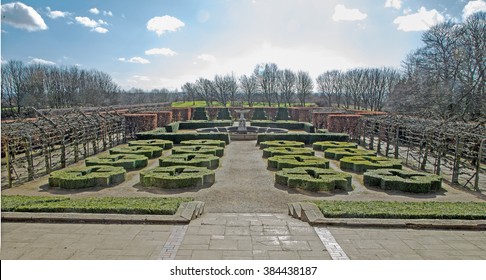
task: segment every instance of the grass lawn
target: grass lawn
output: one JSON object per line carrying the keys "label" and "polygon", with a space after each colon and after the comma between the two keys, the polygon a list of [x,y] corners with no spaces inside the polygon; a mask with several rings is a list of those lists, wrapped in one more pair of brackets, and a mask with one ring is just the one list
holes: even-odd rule
{"label": "grass lawn", "polygon": [[395,202],[373,201],[311,201],[316,204],[326,218],[372,218],[417,219],[465,219],[469,220],[486,219],[486,202]]}
{"label": "grass lawn", "polygon": [[12,212],[59,212],[82,213],[96,213],[139,214],[171,215],[175,213],[182,202],[192,201],[192,198],[157,198],[135,197],[112,197],[72,199],[65,197],[50,197],[28,196],[2,196],[2,201],[1,210]]}
{"label": "grass lawn", "polygon": [[[194,105],[192,101],[183,102],[181,101],[179,102],[172,102],[171,106],[174,107],[207,107],[206,102],[204,101],[195,101]],[[258,102],[260,103],[253,103],[253,107],[266,107],[269,105],[266,103],[262,103]],[[213,107],[223,107],[222,103],[217,102],[213,102]],[[306,107],[313,107],[318,106],[314,103],[306,103]],[[248,107],[248,103],[244,101],[243,105],[244,107]],[[300,104],[296,103],[292,105],[295,106],[300,106]],[[277,106],[277,104],[273,104],[272,106]],[[229,102],[226,106],[230,106]]]}

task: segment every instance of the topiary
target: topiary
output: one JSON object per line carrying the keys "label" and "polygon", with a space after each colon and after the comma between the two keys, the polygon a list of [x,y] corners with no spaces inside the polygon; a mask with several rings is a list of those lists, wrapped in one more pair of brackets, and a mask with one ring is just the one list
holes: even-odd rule
{"label": "topiary", "polygon": [[229,111],[228,108],[219,108],[217,118],[219,120],[230,120],[232,119]]}
{"label": "topiary", "polygon": [[348,191],[352,190],[352,176],[349,174],[328,169],[324,169],[312,167],[300,167],[296,168],[284,169],[276,172],[275,177],[275,183],[286,186],[290,188],[298,188],[311,191],[330,191],[336,188]]}
{"label": "topiary", "polygon": [[208,116],[207,115],[206,111],[204,107],[196,107],[194,111],[193,118],[191,119],[196,120],[209,120]]}
{"label": "topiary", "polygon": [[421,193],[427,193],[432,191],[436,191],[440,189],[442,180],[441,176],[431,174],[395,169],[379,169],[375,170],[370,170],[364,173],[364,181],[365,185],[378,187],[384,190],[398,190],[406,192]]}
{"label": "topiary", "polygon": [[267,117],[263,108],[259,107],[255,108],[253,113],[252,120],[267,120]]}
{"label": "topiary", "polygon": [[173,146],[173,142],[168,140],[152,139],[148,140],[140,140],[130,141],[128,144],[128,146],[154,146],[159,147],[165,150],[171,149]]}
{"label": "topiary", "polygon": [[368,170],[379,169],[401,169],[402,167],[401,160],[383,157],[369,156],[352,156],[350,157],[345,157],[340,159],[340,168],[344,170],[351,170],[357,172],[364,172]]}
{"label": "topiary", "polygon": [[204,167],[184,166],[170,166],[168,167],[157,167],[153,169],[140,172],[140,182],[145,187],[155,187],[171,189],[208,186],[213,184],[215,180],[215,172]]}
{"label": "topiary", "polygon": [[74,189],[94,187],[104,187],[120,183],[125,180],[126,170],[122,167],[112,166],[108,166],[103,166],[75,167],[52,172],[50,175],[48,180],[51,187],[57,187],[67,189]]}
{"label": "topiary", "polygon": [[179,144],[186,146],[214,146],[223,147],[223,149],[226,145],[225,141],[218,140],[202,139],[200,140],[191,140],[181,141],[181,143]]}
{"label": "topiary", "polygon": [[344,157],[353,156],[376,156],[376,152],[368,150],[366,150],[355,148],[331,148],[324,151],[326,159],[327,158],[332,159],[339,160]]}
{"label": "topiary", "polygon": [[268,158],[268,168],[276,169],[280,170],[284,168],[307,167],[313,167],[322,168],[326,169],[329,168],[329,161],[323,158],[315,156],[288,155],[284,155],[280,156],[276,156]]}
{"label": "topiary", "polygon": [[159,147],[151,146],[132,146],[130,147],[119,147],[110,149],[109,152],[111,154],[134,154],[143,155],[149,158],[153,158],[162,156],[163,149]]}
{"label": "topiary", "polygon": [[146,167],[148,163],[148,159],[145,155],[127,154],[116,154],[114,155],[107,155],[87,158],[85,161],[86,166],[106,165],[123,167],[126,170],[138,169],[139,168]]}
{"label": "topiary", "polygon": [[288,109],[285,107],[279,107],[277,110],[276,120],[281,120],[285,121],[290,119],[289,112],[288,114]]}
{"label": "topiary", "polygon": [[280,155],[301,155],[314,156],[314,152],[312,149],[308,148],[303,148],[283,147],[273,147],[269,148],[263,149],[263,157],[266,158],[275,156]]}
{"label": "topiary", "polygon": [[269,141],[261,142],[260,145],[260,149],[263,149],[273,147],[289,147],[304,148],[305,146],[304,142],[294,141],[277,140],[273,141]]}
{"label": "topiary", "polygon": [[325,151],[326,149],[333,148],[357,148],[357,144],[355,143],[348,142],[330,141],[320,141],[322,142],[317,142],[313,143],[313,149],[317,151]]}
{"label": "topiary", "polygon": [[215,146],[210,146],[196,145],[194,146],[184,146],[174,147],[172,150],[172,154],[179,154],[192,153],[209,154],[221,157],[224,155],[224,148]]}
{"label": "topiary", "polygon": [[217,169],[219,165],[219,157],[213,155],[205,154],[198,154],[192,153],[194,154],[174,154],[167,157],[159,158],[159,166],[163,167],[180,165],[189,166],[205,167],[209,169]]}

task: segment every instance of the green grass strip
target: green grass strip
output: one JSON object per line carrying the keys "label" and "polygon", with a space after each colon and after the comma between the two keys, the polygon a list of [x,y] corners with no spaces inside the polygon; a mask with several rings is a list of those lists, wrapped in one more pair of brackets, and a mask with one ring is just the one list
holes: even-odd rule
{"label": "green grass strip", "polygon": [[99,213],[122,214],[143,214],[166,215],[171,215],[176,212],[182,202],[192,201],[192,198],[158,198],[136,197],[110,197],[73,199],[56,197],[44,197],[22,196],[2,196],[2,211],[19,212],[58,212],[81,213]]}
{"label": "green grass strip", "polygon": [[374,201],[311,201],[316,204],[326,218],[377,218],[400,219],[460,219],[471,220],[486,219],[486,203],[482,202],[396,202]]}

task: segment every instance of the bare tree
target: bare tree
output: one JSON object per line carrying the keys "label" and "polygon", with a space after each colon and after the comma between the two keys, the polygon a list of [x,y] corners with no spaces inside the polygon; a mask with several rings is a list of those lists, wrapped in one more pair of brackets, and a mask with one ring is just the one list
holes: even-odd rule
{"label": "bare tree", "polygon": [[289,69],[284,69],[286,70],[280,70],[277,72],[278,76],[278,85],[281,99],[285,105],[286,106],[291,106],[291,103],[295,94],[296,82],[296,76],[294,72]]}
{"label": "bare tree", "polygon": [[254,70],[254,74],[257,78],[261,92],[262,92],[265,101],[270,107],[274,99],[279,105],[278,92],[278,77],[277,79],[278,66],[274,63],[266,63],[264,64],[258,64]]}
{"label": "bare tree", "polygon": [[214,88],[211,81],[208,79],[203,78],[199,78],[196,82],[195,85],[196,85],[195,89],[197,94],[201,99],[205,101],[207,106],[212,106],[212,103],[214,99]]}
{"label": "bare tree", "polygon": [[299,71],[297,72],[296,85],[296,89],[297,95],[302,107],[305,107],[305,102],[308,96],[312,94],[314,87],[313,81],[308,72],[303,71]]}
{"label": "bare tree", "polygon": [[240,80],[240,86],[244,96],[244,98],[248,104],[248,106],[252,107],[253,105],[254,100],[258,90],[258,84],[257,79],[255,75],[248,76],[246,75],[242,75],[239,80]]}
{"label": "bare tree", "polygon": [[197,94],[196,85],[192,83],[187,82],[182,86],[182,90],[186,93],[184,94],[189,97],[189,98],[193,103],[194,106]]}

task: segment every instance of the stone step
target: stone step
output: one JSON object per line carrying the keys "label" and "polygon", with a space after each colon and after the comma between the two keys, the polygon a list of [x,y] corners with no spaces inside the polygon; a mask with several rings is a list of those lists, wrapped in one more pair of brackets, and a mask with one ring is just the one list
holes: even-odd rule
{"label": "stone step", "polygon": [[301,208],[300,203],[289,203],[288,205],[289,211],[289,215],[297,219],[301,219]]}
{"label": "stone step", "polygon": [[323,219],[324,217],[322,213],[318,207],[313,203],[300,203],[301,209],[301,219],[302,221],[312,223],[319,219]]}

